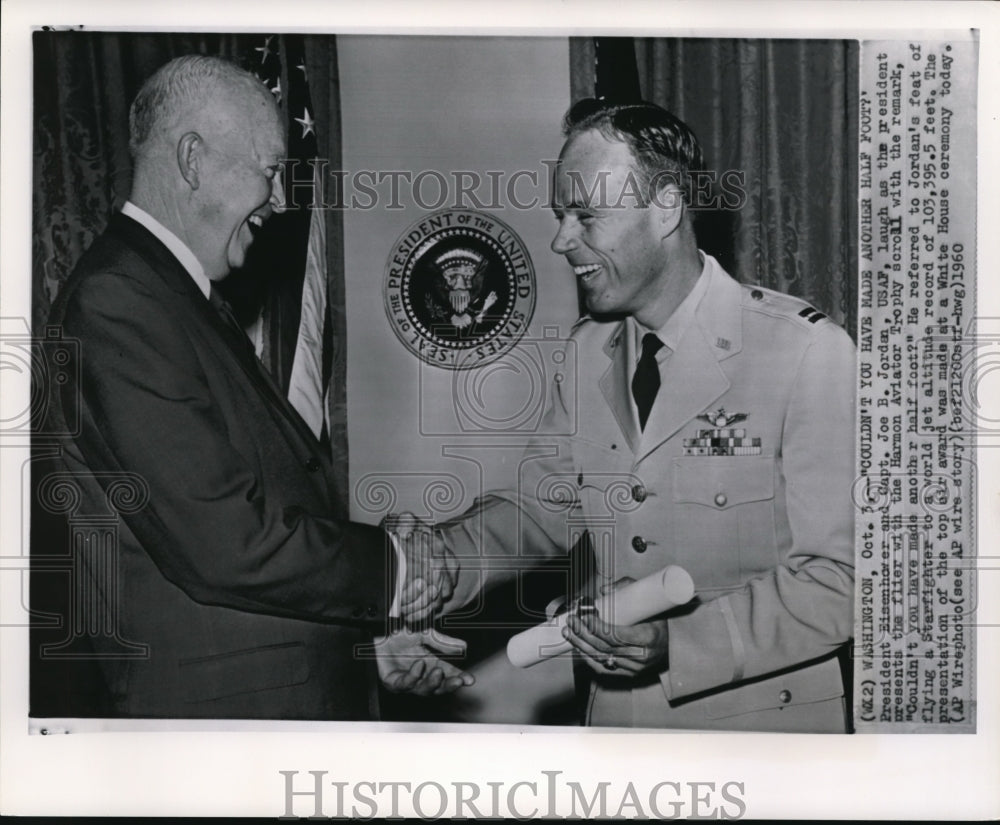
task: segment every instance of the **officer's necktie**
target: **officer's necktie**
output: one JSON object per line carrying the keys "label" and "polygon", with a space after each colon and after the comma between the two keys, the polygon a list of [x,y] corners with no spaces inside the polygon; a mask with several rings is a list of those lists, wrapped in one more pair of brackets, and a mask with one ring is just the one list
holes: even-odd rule
{"label": "officer's necktie", "polygon": [[656,354],[665,344],[654,334],[648,333],[643,336],[641,356],[637,364],[631,385],[633,396],[637,405],[640,428],[644,428],[660,385],[659,367],[656,358]]}

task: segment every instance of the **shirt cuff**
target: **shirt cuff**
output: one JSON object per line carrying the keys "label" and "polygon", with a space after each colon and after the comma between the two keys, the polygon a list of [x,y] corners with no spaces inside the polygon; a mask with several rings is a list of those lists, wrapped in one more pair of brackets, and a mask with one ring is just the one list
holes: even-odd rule
{"label": "shirt cuff", "polygon": [[398,538],[394,532],[386,531],[391,541],[396,554],[397,564],[396,577],[393,598],[388,614],[389,618],[398,618],[400,615],[400,605],[403,586],[406,580],[407,568],[405,554],[401,549],[399,543]]}

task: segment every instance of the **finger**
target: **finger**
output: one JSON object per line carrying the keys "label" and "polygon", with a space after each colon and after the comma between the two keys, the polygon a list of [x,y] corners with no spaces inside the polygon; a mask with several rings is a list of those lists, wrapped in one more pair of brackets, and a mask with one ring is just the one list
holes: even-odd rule
{"label": "finger", "polygon": [[444,681],[445,677],[441,667],[436,667],[431,670],[429,675],[425,680],[425,686],[428,692],[432,693],[438,689]]}
{"label": "finger", "polygon": [[422,679],[428,665],[421,659],[417,659],[410,667],[406,673],[402,681],[403,690],[412,690]]}
{"label": "finger", "polygon": [[612,647],[603,639],[595,635],[587,629],[578,617],[571,617],[563,630],[563,637],[583,653],[597,657],[605,657],[612,652]]}
{"label": "finger", "polygon": [[453,593],[453,589],[452,580],[447,571],[442,569],[438,573],[436,582],[441,600],[448,601],[451,597]]}
{"label": "finger", "polygon": [[[597,647],[589,641],[567,629],[564,633],[564,637],[572,644],[581,655],[586,665],[596,672],[603,674],[635,675],[641,671],[642,667],[640,663],[620,654],[617,650],[607,650]],[[615,667],[609,668],[607,664],[610,656],[614,657]]]}
{"label": "finger", "polygon": [[574,623],[574,632],[597,639],[609,646],[613,647],[618,645],[615,627],[595,613],[585,613],[580,615],[571,616],[570,621]]}
{"label": "finger", "polygon": [[423,578],[416,578],[406,583],[403,588],[400,595],[400,600],[401,604],[406,604],[417,601],[425,589],[426,584]]}
{"label": "finger", "polygon": [[429,605],[419,609],[407,610],[402,610],[402,617],[406,626],[418,630],[422,629],[433,612],[433,605]]}
{"label": "finger", "polygon": [[471,674],[461,673],[459,675],[447,677],[440,687],[436,690],[436,695],[443,695],[452,693],[461,688],[473,685],[475,680]]}
{"label": "finger", "polygon": [[398,536],[403,538],[407,538],[414,534],[421,532],[421,528],[426,529],[427,526],[411,512],[405,511],[394,517],[393,523]]}
{"label": "finger", "polygon": [[628,659],[641,663],[645,662],[647,655],[649,638],[646,625],[641,623],[633,626],[615,625],[601,621],[584,619],[583,623],[585,631],[595,638],[599,639],[604,642],[619,660]]}
{"label": "finger", "polygon": [[412,664],[408,670],[399,669],[393,672],[383,680],[387,688],[394,692],[409,692],[420,680],[423,675],[425,665],[424,660],[420,659]]}
{"label": "finger", "polygon": [[440,599],[438,587],[432,584],[432,585],[418,589],[412,597],[408,599],[405,595],[401,596],[400,603],[400,607],[404,612],[409,613],[421,612],[422,614],[427,615],[433,611],[436,605],[440,603]]}
{"label": "finger", "polygon": [[475,677],[470,673],[465,672],[446,662],[440,662],[438,666],[442,671],[444,678],[440,686],[435,690],[436,695],[441,695],[453,692],[462,687],[467,687],[475,684]]}
{"label": "finger", "polygon": [[635,579],[625,576],[618,579],[613,582],[602,585],[600,589],[602,594],[606,594],[620,587],[622,587],[628,584],[634,583]]}
{"label": "finger", "polygon": [[444,678],[439,668],[432,668],[426,676],[415,682],[408,691],[420,696],[427,696],[432,694],[438,689]]}
{"label": "finger", "polygon": [[431,619],[440,608],[441,604],[440,600],[433,600],[426,604],[420,606],[406,607],[401,608],[401,612],[406,624],[411,627],[418,628]]}
{"label": "finger", "polygon": [[456,656],[464,655],[467,649],[467,644],[464,640],[453,637],[434,629],[421,632],[420,642],[425,648],[439,652],[447,655]]}
{"label": "finger", "polygon": [[446,600],[450,599],[454,593],[455,588],[457,584],[460,567],[458,561],[451,552],[446,551],[442,563],[442,570],[447,583],[447,595],[442,594]]}
{"label": "finger", "polygon": [[577,646],[585,655],[589,655],[603,662],[610,655],[614,655],[618,664],[630,670],[640,666],[644,660],[645,648],[622,638],[622,634],[634,634],[634,628],[604,625],[608,630],[601,629],[599,621],[594,623],[591,616],[582,620],[578,617],[570,617],[567,624],[573,634],[581,642]]}
{"label": "finger", "polygon": [[443,559],[445,567],[453,581],[456,580],[461,566],[457,557],[450,551],[446,550]]}
{"label": "finger", "polygon": [[411,512],[405,511],[396,516],[396,524],[397,530],[401,533],[410,533],[416,524],[415,516]]}

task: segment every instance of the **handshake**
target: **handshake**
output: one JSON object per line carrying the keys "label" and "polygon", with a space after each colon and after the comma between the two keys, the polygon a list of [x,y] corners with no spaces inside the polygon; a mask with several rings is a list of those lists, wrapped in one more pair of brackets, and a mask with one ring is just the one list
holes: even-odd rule
{"label": "handshake", "polygon": [[386,516],[381,525],[393,538],[396,548],[402,556],[399,574],[402,578],[396,585],[396,604],[405,626],[376,641],[378,667],[381,680],[390,691],[411,693],[425,696],[446,694],[474,683],[474,676],[437,657],[437,653],[464,653],[464,643],[431,628],[431,620],[453,596],[458,579],[458,563],[433,525],[421,521],[409,513]]}
{"label": "handshake", "polygon": [[383,519],[382,526],[395,540],[396,547],[405,560],[405,573],[400,569],[400,575],[404,576],[401,585],[397,584],[398,607],[400,615],[408,627],[416,629],[426,625],[453,596],[458,577],[459,567],[456,558],[445,545],[440,533],[432,524],[421,521],[411,513],[403,513],[398,515],[390,514]]}

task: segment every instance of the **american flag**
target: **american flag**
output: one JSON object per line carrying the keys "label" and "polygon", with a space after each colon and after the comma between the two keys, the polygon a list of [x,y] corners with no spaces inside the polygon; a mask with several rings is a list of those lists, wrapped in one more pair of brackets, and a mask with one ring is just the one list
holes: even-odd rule
{"label": "american flag", "polygon": [[324,163],[311,162],[319,158],[317,127],[311,96],[303,35],[260,35],[247,44],[243,64],[260,78],[279,104],[287,129],[287,158],[284,183],[288,211],[272,216],[256,241],[248,260],[249,280],[265,293],[263,308],[249,331],[264,362],[284,388],[290,401],[320,440],[327,441],[330,429],[328,396],[332,367],[332,334],[327,285],[327,241],[324,209],[310,209],[314,191],[321,194]]}

